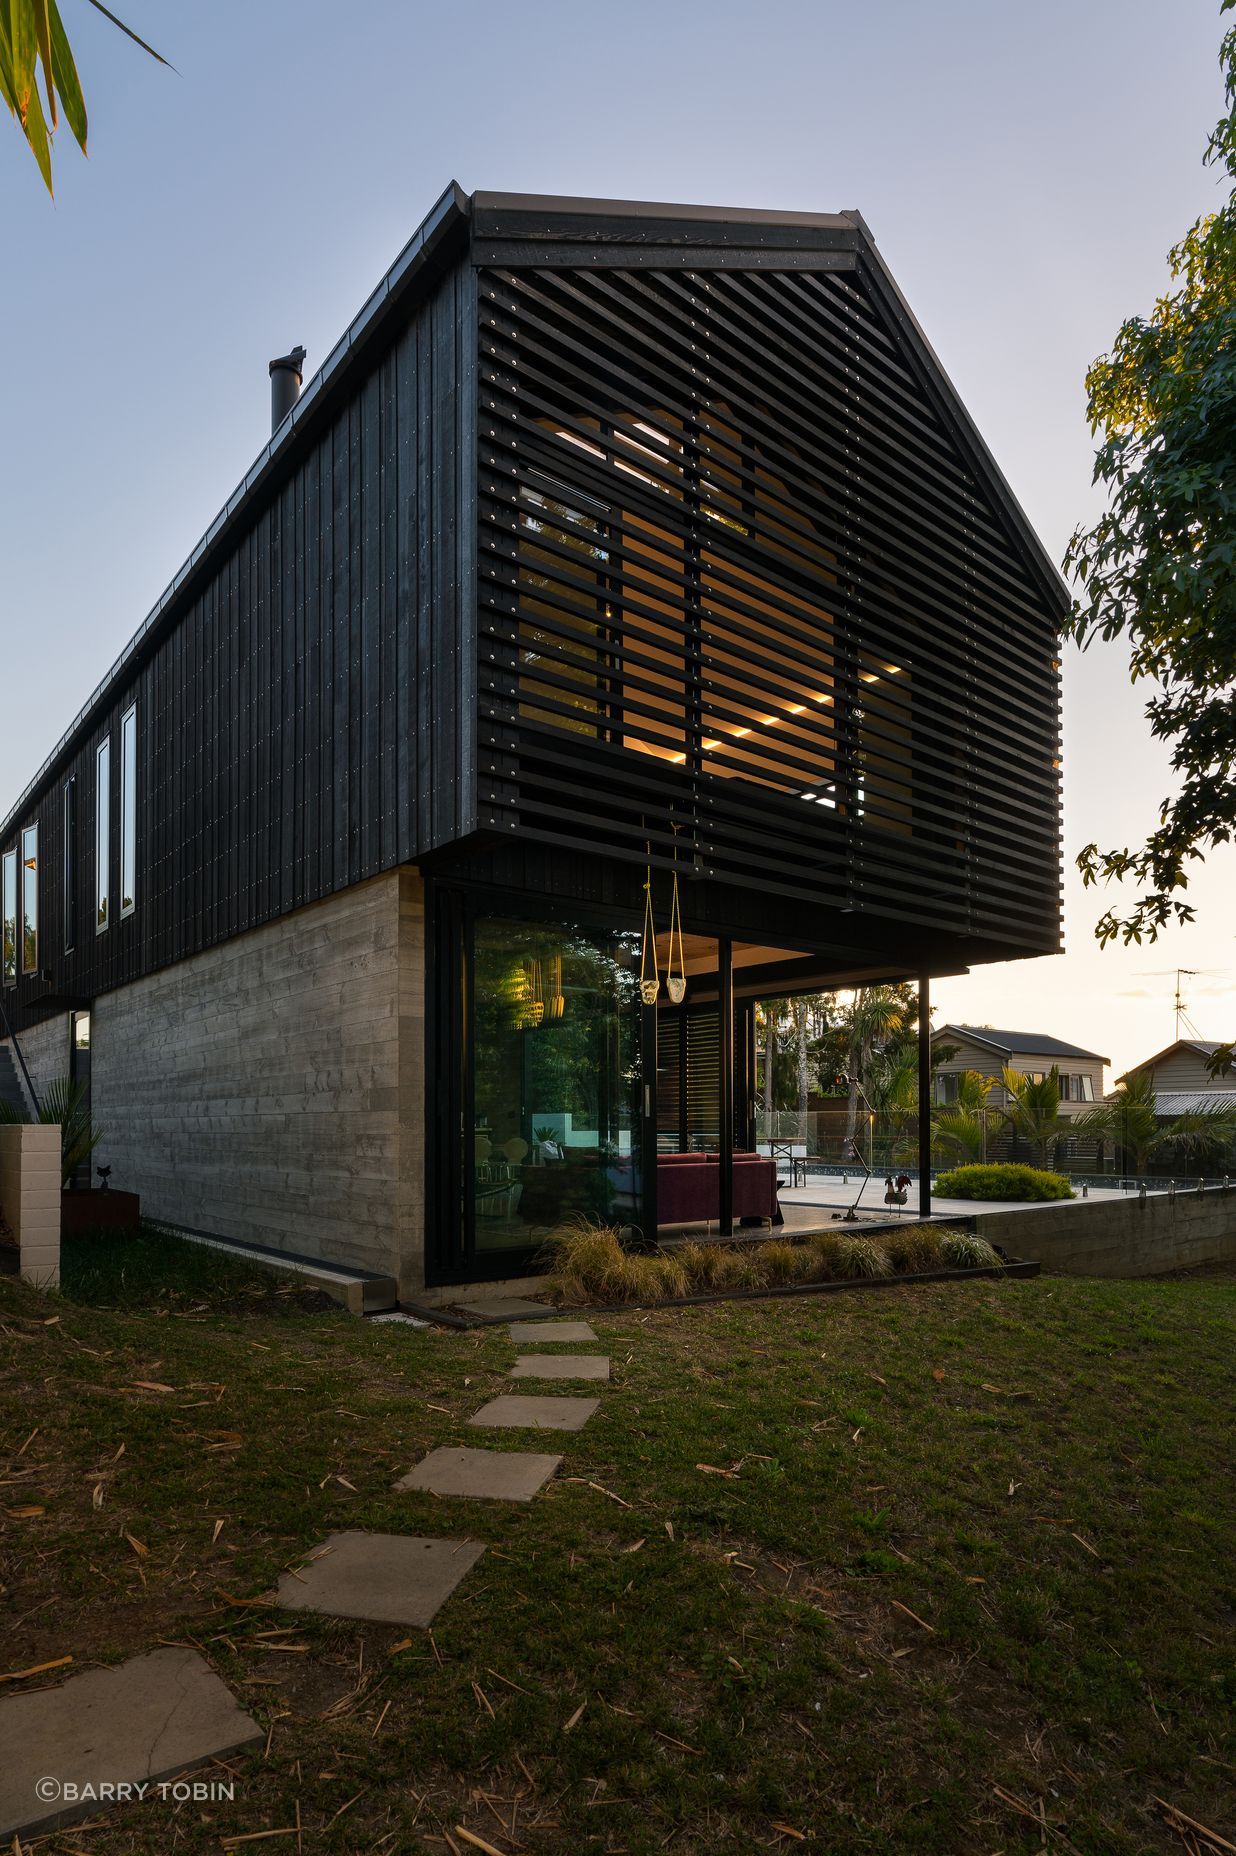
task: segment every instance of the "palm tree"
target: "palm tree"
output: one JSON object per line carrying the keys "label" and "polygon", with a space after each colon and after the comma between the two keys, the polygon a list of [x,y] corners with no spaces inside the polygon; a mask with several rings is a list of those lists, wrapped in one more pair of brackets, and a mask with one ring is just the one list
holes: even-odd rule
{"label": "palm tree", "polygon": [[1164,1127],[1150,1070],[1141,1070],[1123,1079],[1111,1098],[1082,1117],[1075,1124],[1078,1132],[1114,1140],[1132,1162],[1133,1173],[1145,1173],[1152,1153],[1175,1152],[1183,1161],[1201,1164],[1208,1160],[1221,1161],[1236,1138],[1236,1106],[1188,1111]]}
{"label": "palm tree", "polygon": [[873,1059],[867,1089],[868,1099],[881,1127],[884,1152],[881,1164],[891,1166],[899,1160],[909,1158],[906,1136],[909,1123],[918,1111],[918,1044],[916,1038],[877,1053]]}
{"label": "palm tree", "polygon": [[954,1102],[937,1108],[933,1116],[937,1140],[954,1156],[964,1162],[977,1163],[985,1158],[988,1131],[998,1112],[989,1106],[988,1100],[995,1079],[967,1069],[958,1079],[957,1095]]}
{"label": "palm tree", "polygon": [[[61,110],[84,154],[87,140],[87,114],[73,55],[55,0],[11,0],[0,11],[0,97],[16,118],[51,194],[52,190],[52,143]],[[166,65],[166,60],[104,6],[101,0],[88,2],[159,63]]]}
{"label": "palm tree", "polygon": [[902,1002],[895,990],[887,985],[855,989],[843,1019],[847,1053],[848,1102],[846,1137],[852,1143],[857,1128],[860,1085],[865,1086],[870,1079],[873,1053],[903,1028],[904,1018]]}
{"label": "palm tree", "polygon": [[791,1001],[790,1009],[795,1038],[797,1062],[797,1102],[799,1114],[805,1124],[809,1091],[808,1061],[809,1013],[809,1000],[803,996]]}
{"label": "palm tree", "polygon": [[1060,1079],[1058,1066],[1053,1066],[1048,1074],[1036,1080],[1006,1066],[1003,1071],[1003,1082],[1009,1101],[1002,1114],[1015,1134],[1031,1146],[1041,1167],[1049,1166],[1056,1143],[1062,1136],[1080,1131],[1076,1122],[1060,1115]]}

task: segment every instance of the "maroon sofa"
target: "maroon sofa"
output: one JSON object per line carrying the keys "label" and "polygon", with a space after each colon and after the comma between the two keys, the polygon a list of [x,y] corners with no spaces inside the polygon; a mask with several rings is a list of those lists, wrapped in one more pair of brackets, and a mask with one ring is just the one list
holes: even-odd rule
{"label": "maroon sofa", "polygon": [[[657,1155],[657,1214],[659,1224],[688,1224],[716,1220],[720,1214],[720,1166],[717,1152]],[[776,1224],[783,1222],[777,1195],[777,1169],[775,1160],[758,1154],[736,1152],[733,1156],[732,1208],[734,1219],[767,1219]]]}

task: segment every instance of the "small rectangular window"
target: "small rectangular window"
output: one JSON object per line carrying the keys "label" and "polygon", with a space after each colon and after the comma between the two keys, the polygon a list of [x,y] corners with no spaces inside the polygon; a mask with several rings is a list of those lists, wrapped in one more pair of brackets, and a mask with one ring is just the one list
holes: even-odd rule
{"label": "small rectangular window", "polygon": [[135,909],[136,855],[137,710],[134,704],[123,715],[121,725],[121,887],[120,910],[121,917],[131,914]]}
{"label": "small rectangular window", "polygon": [[16,983],[17,975],[17,851],[15,847],[3,853],[2,899],[2,976],[4,985],[11,986]]}
{"label": "small rectangular window", "polygon": [[21,836],[22,869],[22,973],[37,973],[39,962],[38,878],[39,871],[37,824],[23,828]]}
{"label": "small rectangular window", "polygon": [[96,758],[96,932],[101,933],[109,927],[110,874],[110,737],[106,737],[98,746]]}
{"label": "small rectangular window", "polygon": [[63,796],[63,911],[64,949],[67,954],[75,948],[75,937],[77,913],[76,796],[76,779],[71,777],[64,783]]}

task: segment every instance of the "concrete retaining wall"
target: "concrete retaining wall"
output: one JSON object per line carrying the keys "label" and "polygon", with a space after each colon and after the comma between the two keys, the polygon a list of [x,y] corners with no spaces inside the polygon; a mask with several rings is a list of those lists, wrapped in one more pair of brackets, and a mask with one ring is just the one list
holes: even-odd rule
{"label": "concrete retaining wall", "polygon": [[61,1132],[59,1125],[35,1124],[0,1125],[0,1206],[20,1253],[20,1275],[40,1288],[57,1287],[60,1276]]}
{"label": "concrete retaining wall", "polygon": [[1216,1186],[1204,1190],[1100,1202],[1078,1200],[1047,1204],[1020,1211],[976,1212],[975,1225],[979,1233],[1011,1254],[1040,1261],[1046,1269],[1091,1276],[1128,1278],[1147,1276],[1219,1262],[1236,1261],[1236,1190]]}
{"label": "concrete retaining wall", "polygon": [[401,1293],[412,1294],[423,1284],[424,1002],[424,900],[418,873],[404,870],[359,886],[99,998],[93,1007],[91,1064],[93,1118],[105,1132],[97,1157],[112,1166],[115,1187],[140,1193],[145,1216],[399,1277]]}

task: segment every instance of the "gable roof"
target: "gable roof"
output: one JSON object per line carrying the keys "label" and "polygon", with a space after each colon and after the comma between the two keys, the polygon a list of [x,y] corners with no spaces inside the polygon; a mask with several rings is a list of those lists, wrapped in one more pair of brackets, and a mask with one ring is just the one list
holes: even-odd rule
{"label": "gable roof", "polygon": [[1180,1051],[1191,1051],[1205,1058],[1211,1057],[1220,1047],[1220,1041],[1180,1038],[1155,1055],[1130,1068],[1116,1081],[1124,1081],[1128,1077],[1152,1067]]}
{"label": "gable roof", "polygon": [[1110,1062],[1107,1057],[1044,1034],[994,1029],[987,1026],[977,1027],[949,1023],[933,1030],[933,1041],[949,1032],[986,1046],[1005,1056],[1030,1055],[1054,1058],[1065,1057],[1086,1059],[1104,1064]]}
{"label": "gable roof", "polygon": [[0,824],[0,836],[7,836],[33,797],[84,737],[119,686],[176,621],[254,509],[294,469],[311,430],[330,412],[348,381],[397,314],[431,286],[444,267],[471,249],[476,261],[492,262],[503,248],[514,265],[561,264],[566,245],[588,245],[613,261],[702,268],[728,262],[741,269],[743,252],[797,254],[801,262],[861,267],[917,367],[918,378],[1002,519],[1006,532],[1037,585],[1046,606],[1061,619],[1071,606],[1068,589],[892,277],[859,211],[824,213],[484,192],[469,194],[451,180],[317,371],[306,379],[299,397],[134,634]]}

